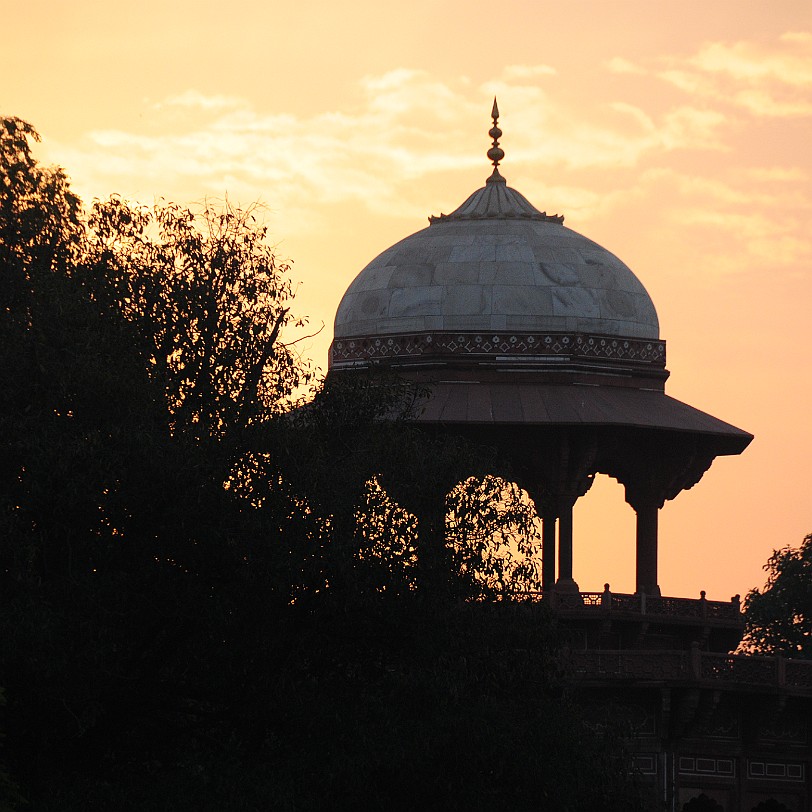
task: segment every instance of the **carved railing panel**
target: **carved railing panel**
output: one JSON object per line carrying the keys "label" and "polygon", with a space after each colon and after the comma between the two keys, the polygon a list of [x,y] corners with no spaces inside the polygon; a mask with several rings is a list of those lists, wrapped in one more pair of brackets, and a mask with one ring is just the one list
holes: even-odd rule
{"label": "carved railing panel", "polygon": [[596,650],[574,650],[568,657],[577,679],[705,682],[744,687],[785,687],[791,690],[812,691],[812,661],[786,660],[781,658],[744,655],[730,655],[698,651]]}
{"label": "carved railing panel", "polygon": [[785,671],[786,685],[789,687],[812,689],[812,661],[803,661],[785,660]]}
{"label": "carved railing panel", "polygon": [[622,612],[637,613],[642,612],[641,600],[641,596],[633,594],[611,593],[611,602],[609,606],[612,611]]}
{"label": "carved railing panel", "polygon": [[706,617],[714,619],[742,619],[739,600],[735,599],[730,602],[709,601],[705,601],[706,611]]}
{"label": "carved railing panel", "polygon": [[628,650],[603,651],[599,650],[580,650],[571,653],[571,661],[577,675],[583,678],[633,679],[638,680],[664,680],[683,679],[688,676],[688,668],[687,653],[679,651],[660,651],[656,652]]}
{"label": "carved railing panel", "polygon": [[701,679],[706,680],[716,680],[755,685],[769,685],[778,683],[775,658],[728,655],[704,652],[701,655]]}
{"label": "carved railing panel", "polygon": [[670,617],[679,617],[702,618],[704,615],[704,605],[707,601],[683,598],[661,597],[647,597],[646,602],[646,613],[649,614]]}
{"label": "carved railing panel", "polygon": [[666,342],[576,333],[466,332],[436,331],[428,333],[405,333],[384,337],[377,335],[341,338],[334,340],[330,350],[333,363],[361,362],[371,359],[413,357],[439,358],[492,355],[537,359],[552,357],[565,358],[586,358],[593,360],[634,362],[660,368],[665,367],[666,353]]}
{"label": "carved railing panel", "polygon": [[780,657],[762,657],[734,654],[719,654],[695,649],[691,651],[649,651],[626,649],[609,651],[596,649],[572,651],[568,658],[578,679],[701,682],[743,687],[787,688],[791,691],[812,691],[812,660],[786,660]]}

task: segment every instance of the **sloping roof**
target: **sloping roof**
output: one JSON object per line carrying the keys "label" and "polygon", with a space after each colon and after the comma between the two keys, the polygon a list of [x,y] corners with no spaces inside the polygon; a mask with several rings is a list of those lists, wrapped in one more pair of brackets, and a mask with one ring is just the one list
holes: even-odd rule
{"label": "sloping roof", "polygon": [[693,407],[657,391],[610,386],[567,385],[512,382],[479,382],[441,381],[433,384],[422,411],[417,420],[422,423],[481,425],[566,426],[617,427],[709,435],[721,440],[719,454],[739,454],[751,442],[752,435]]}

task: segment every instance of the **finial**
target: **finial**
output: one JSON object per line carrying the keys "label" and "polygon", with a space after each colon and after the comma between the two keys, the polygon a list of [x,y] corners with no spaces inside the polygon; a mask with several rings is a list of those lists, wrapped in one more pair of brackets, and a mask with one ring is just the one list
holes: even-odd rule
{"label": "finial", "polygon": [[503,159],[505,154],[499,145],[498,139],[502,136],[502,132],[498,125],[499,111],[496,96],[494,100],[491,116],[493,120],[493,125],[489,131],[489,135],[493,140],[491,148],[487,151],[487,157],[493,162],[494,170],[489,181],[503,180],[498,170],[499,162]]}

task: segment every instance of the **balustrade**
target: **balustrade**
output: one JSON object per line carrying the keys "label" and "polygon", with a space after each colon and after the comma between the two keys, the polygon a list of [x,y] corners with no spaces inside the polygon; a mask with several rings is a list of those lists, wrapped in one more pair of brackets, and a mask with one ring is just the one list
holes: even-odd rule
{"label": "balustrade", "polygon": [[790,687],[799,688],[812,689],[812,661],[785,660],[785,673],[786,685]]}
{"label": "balustrade", "polygon": [[812,691],[812,661],[788,660],[782,657],[765,657],[749,655],[736,655],[701,652],[696,648],[691,651],[609,650],[577,650],[570,653],[568,658],[578,679],[666,681],[714,683],[723,683],[732,687],[775,687],[806,693]]}
{"label": "balustrade", "polygon": [[[666,618],[681,618],[702,620],[742,622],[739,595],[728,602],[706,600],[704,590],[699,599],[653,596],[642,593],[628,594],[611,592],[607,586],[603,592],[561,592],[551,591],[550,598],[552,608],[559,611],[573,611],[591,614],[600,612],[650,615]],[[524,593],[517,597],[538,601],[547,597],[542,592]]]}

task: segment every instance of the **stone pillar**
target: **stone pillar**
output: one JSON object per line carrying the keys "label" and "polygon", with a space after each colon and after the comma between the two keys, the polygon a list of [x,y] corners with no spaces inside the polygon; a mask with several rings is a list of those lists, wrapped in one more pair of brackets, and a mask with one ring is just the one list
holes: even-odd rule
{"label": "stone pillar", "polygon": [[559,564],[558,579],[555,586],[556,591],[563,592],[579,592],[579,588],[573,578],[573,504],[568,502],[559,509]]}
{"label": "stone pillar", "polygon": [[602,463],[601,471],[614,477],[625,486],[626,501],[637,513],[636,548],[636,592],[655,597],[660,595],[657,570],[658,552],[658,512],[665,502],[697,483],[713,461],[715,452],[705,447],[700,435],[693,432],[682,432],[669,435],[666,431],[649,434],[639,433],[629,442],[617,446]]}
{"label": "stone pillar", "polygon": [[544,510],[542,517],[542,586],[545,593],[554,587],[556,579],[556,516],[553,510]]}
{"label": "stone pillar", "polygon": [[[542,541],[543,549],[542,581],[544,590],[579,592],[572,576],[572,511],[574,503],[588,491],[593,482],[598,448],[597,434],[589,429],[571,429],[563,427],[535,433],[536,443],[523,442],[514,446],[514,467],[520,474],[519,482],[528,490],[543,521]],[[558,579],[555,578],[556,524],[558,525]]]}
{"label": "stone pillar", "polygon": [[644,504],[638,504],[636,508],[637,520],[636,543],[636,589],[638,593],[643,592],[650,596],[657,596],[661,595],[658,583],[658,517],[659,507],[656,502],[647,500]]}

